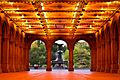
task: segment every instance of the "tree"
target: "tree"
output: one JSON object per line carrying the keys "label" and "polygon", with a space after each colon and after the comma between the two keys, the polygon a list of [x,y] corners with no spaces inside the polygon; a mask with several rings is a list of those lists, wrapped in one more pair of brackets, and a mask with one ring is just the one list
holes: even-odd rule
{"label": "tree", "polygon": [[[90,50],[89,45],[85,42],[77,42],[74,48],[74,56],[73,54],[74,58],[73,62],[74,60],[74,67],[77,68],[89,68],[90,66]],[[64,55],[64,59],[67,60],[69,59],[69,52],[70,51],[66,50]]]}
{"label": "tree", "polygon": [[46,63],[46,51],[44,43],[41,41],[37,40],[33,42],[31,46],[30,53],[30,64],[32,65],[37,64],[41,66],[45,65]]}

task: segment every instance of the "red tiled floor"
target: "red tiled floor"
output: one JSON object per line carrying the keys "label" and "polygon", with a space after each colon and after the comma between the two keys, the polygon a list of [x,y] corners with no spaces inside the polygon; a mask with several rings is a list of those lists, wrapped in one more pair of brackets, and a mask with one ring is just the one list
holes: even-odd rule
{"label": "red tiled floor", "polygon": [[66,70],[54,70],[50,72],[46,72],[45,70],[39,70],[37,71],[33,70],[28,72],[24,72],[8,73],[0,73],[0,80],[120,80],[120,74],[103,73],[101,72],[91,72],[87,70],[76,70],[73,72],[69,72]]}

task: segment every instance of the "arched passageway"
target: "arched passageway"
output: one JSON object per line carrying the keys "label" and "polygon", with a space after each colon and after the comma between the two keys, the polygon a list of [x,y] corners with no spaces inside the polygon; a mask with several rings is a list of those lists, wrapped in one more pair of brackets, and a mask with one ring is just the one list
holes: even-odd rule
{"label": "arched passageway", "polygon": [[30,66],[30,69],[46,69],[46,52],[45,43],[43,41],[39,40],[34,40],[36,41],[32,42],[29,52],[29,60],[30,64],[29,62]]}
{"label": "arched passageway", "polygon": [[[91,71],[103,72],[120,73],[120,15],[118,6],[120,5],[120,1],[115,1],[107,3],[106,0],[104,5],[104,2],[88,2],[89,4],[85,3],[85,5],[94,6],[96,10],[96,8],[99,6],[96,4],[100,4],[99,9],[94,11],[93,9],[92,11],[92,7],[86,9],[89,9],[84,11],[83,7],[79,9],[78,5],[82,5],[78,2],[65,2],[61,3],[53,0],[53,4],[52,2],[46,2],[44,3],[40,2],[39,4],[35,2],[35,3],[30,2],[26,3],[18,2],[14,3],[8,2],[0,2],[0,6],[2,6],[5,8],[2,10],[1,8],[0,19],[0,72],[11,72],[24,71],[28,71],[29,69],[29,52],[31,43],[35,40],[42,40],[45,42],[46,52],[46,68],[47,72],[52,70],[51,64],[52,65],[51,61],[52,47],[55,41],[60,39],[65,41],[67,44],[69,52],[68,66],[68,70],[70,71],[74,71],[74,66],[73,62],[74,58],[74,47],[75,43],[79,40],[85,40],[89,44],[91,52]],[[55,14],[60,13],[58,14],[63,15],[62,12],[76,13],[76,15],[77,16],[73,16],[73,14],[70,14],[71,18],[65,14],[67,17],[64,18],[62,15],[62,18],[53,16],[53,18],[44,18],[43,15],[44,12],[55,12]],[[11,6],[14,9],[13,4],[16,5],[20,4],[22,5],[26,5],[29,9],[23,9],[22,6],[16,6],[19,7],[15,12],[15,15],[10,13],[9,9],[8,11],[4,11],[4,9],[7,10],[6,6],[7,7]],[[53,20],[52,26],[47,23],[46,19],[53,19]],[[39,20],[34,23],[31,22],[35,22],[28,18],[32,15],[36,17],[32,19]],[[37,5],[40,11],[41,10],[42,14],[37,14],[39,13],[38,9],[37,10],[35,6],[32,5]],[[109,8],[111,7],[107,7],[106,4],[112,7],[114,7],[114,10],[110,11]],[[79,14],[76,12],[81,12],[81,11],[85,12],[85,15],[81,14]],[[49,11],[48,9],[51,8],[51,3],[53,8],[55,7],[55,10],[54,9]],[[41,7],[45,6],[50,8],[43,8],[47,10],[42,10]],[[73,11],[71,11],[67,10],[67,8],[71,10],[73,5],[74,5]],[[66,11],[61,11],[60,8],[64,9],[63,8],[64,6],[65,10]],[[105,11],[105,13],[102,13],[98,14],[98,12],[103,12],[101,11]],[[11,15],[12,15],[16,18],[14,22],[14,17],[13,19]],[[20,14],[20,15],[16,12],[19,12],[24,12]],[[89,17],[95,17],[93,18],[86,18],[86,16]],[[65,9],[64,5],[68,6]],[[112,16],[110,16],[109,15],[111,15],[111,12],[113,12]],[[26,19],[22,22],[21,24],[22,19]],[[69,21],[65,22],[68,24],[63,23],[67,20]],[[76,10],[76,5],[78,8],[78,10]],[[34,15],[30,13],[35,12]],[[107,17],[103,15],[108,15],[108,16],[110,17]],[[100,19],[97,21],[93,21],[97,19]],[[21,26],[18,26],[15,22],[17,23]],[[80,23],[82,22],[89,22],[87,23]],[[58,23],[62,23],[62,25],[57,24]],[[42,5],[41,6],[40,8],[38,5]],[[33,9],[33,11],[29,10],[30,9]],[[25,14],[28,12],[30,14]],[[26,15],[29,16],[29,17],[26,17]],[[101,20],[101,19],[105,19],[106,20]],[[90,11],[91,13],[87,13]],[[16,17],[16,15],[20,16]],[[82,20],[81,18],[80,16],[82,16]],[[101,22],[103,22],[102,26]],[[99,23],[99,25],[95,24]],[[55,6],[56,3],[57,7]],[[97,14],[92,13],[94,12]],[[25,10],[26,13],[24,13]],[[56,8],[58,9],[57,11]],[[28,19],[30,20],[25,20]],[[81,21],[84,20],[86,21]],[[35,26],[38,25],[37,27]],[[85,26],[80,26],[83,25]]]}
{"label": "arched passageway", "polygon": [[74,61],[74,68],[77,69],[90,69],[91,63],[91,57],[90,53],[91,53],[89,44],[84,40],[80,40],[77,42],[76,43],[74,47],[74,55],[73,53],[74,59],[73,58]]}
{"label": "arched passageway", "polygon": [[68,69],[69,53],[67,46],[67,43],[65,41],[61,40],[59,40],[55,41],[55,43],[53,44],[52,51],[52,68],[55,69]]}

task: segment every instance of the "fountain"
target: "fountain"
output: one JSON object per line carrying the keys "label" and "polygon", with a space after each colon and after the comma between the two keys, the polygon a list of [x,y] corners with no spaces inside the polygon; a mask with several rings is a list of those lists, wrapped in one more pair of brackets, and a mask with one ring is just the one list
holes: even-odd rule
{"label": "fountain", "polygon": [[53,68],[58,69],[65,69],[65,67],[66,69],[65,64],[68,64],[68,61],[64,61],[62,57],[63,52],[62,47],[63,44],[57,44],[58,46],[57,56],[56,60],[54,60],[52,61],[53,67]]}

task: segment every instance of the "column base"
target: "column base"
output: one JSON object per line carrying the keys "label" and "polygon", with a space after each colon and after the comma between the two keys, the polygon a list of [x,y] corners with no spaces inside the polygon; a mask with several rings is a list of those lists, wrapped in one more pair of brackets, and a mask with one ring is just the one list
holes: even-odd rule
{"label": "column base", "polygon": [[90,71],[96,71],[98,69],[94,68],[91,68]]}
{"label": "column base", "polygon": [[99,72],[100,72],[100,67],[97,67],[96,71]]}
{"label": "column base", "polygon": [[109,73],[110,71],[110,66],[106,65],[105,70],[105,72]]}
{"label": "column base", "polygon": [[111,73],[118,73],[118,69],[111,69]]}
{"label": "column base", "polygon": [[120,69],[118,69],[118,73],[120,74]]}
{"label": "column base", "polygon": [[46,68],[46,71],[52,71],[52,68]]}
{"label": "column base", "polygon": [[111,64],[111,73],[117,73],[119,68],[118,65],[119,64]]}
{"label": "column base", "polygon": [[105,68],[101,67],[100,72],[105,72]]}
{"label": "column base", "polygon": [[2,72],[4,73],[8,73],[8,71],[7,64],[2,64],[1,68],[2,66]]}
{"label": "column base", "polygon": [[0,74],[2,72],[2,68],[0,63]]}
{"label": "column base", "polygon": [[74,68],[69,68],[68,71],[74,71]]}
{"label": "column base", "polygon": [[30,67],[29,69],[28,67],[26,71],[30,71]]}

